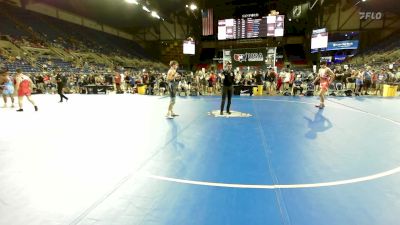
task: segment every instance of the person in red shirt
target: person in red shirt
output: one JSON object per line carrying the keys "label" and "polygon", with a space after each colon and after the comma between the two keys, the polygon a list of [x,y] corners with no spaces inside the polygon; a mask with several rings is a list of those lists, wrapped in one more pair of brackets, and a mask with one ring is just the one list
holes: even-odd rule
{"label": "person in red shirt", "polygon": [[114,80],[116,87],[116,89],[117,93],[121,93],[122,92],[121,85],[121,81],[122,81],[120,73],[116,70],[115,71]]}
{"label": "person in red shirt", "polygon": [[371,85],[371,90],[372,88],[375,92],[376,90],[376,84],[378,79],[378,75],[377,71],[373,70],[372,70]]}
{"label": "person in red shirt", "polygon": [[289,88],[291,90],[293,86],[293,84],[295,80],[296,77],[295,74],[294,70],[291,70],[290,73]]}
{"label": "person in red shirt", "polygon": [[[48,93],[50,81],[50,76],[47,74],[45,74],[43,78],[45,92]],[[50,88],[51,90],[51,87]]]}
{"label": "person in red shirt", "polygon": [[216,78],[216,76],[214,72],[212,71],[211,71],[208,79],[209,87],[208,85],[209,89],[209,93],[211,94],[215,94]]}
{"label": "person in red shirt", "polygon": [[269,68],[265,78],[267,90],[268,94],[272,95],[273,90],[276,89],[273,87],[275,87],[278,75],[277,74],[274,70],[274,68]]}
{"label": "person in red shirt", "polygon": [[320,95],[319,93],[320,100],[320,104],[315,106],[319,108],[319,109],[323,109],[325,107],[324,102],[325,98],[325,94],[328,90],[329,88],[330,82],[334,80],[335,76],[335,75],[332,70],[328,67],[327,68],[327,64],[324,60],[324,62],[321,62],[321,67],[319,70],[318,75],[314,81],[314,85],[319,79],[320,85]]}
{"label": "person in red shirt", "polygon": [[17,95],[18,97],[19,108],[16,112],[23,112],[23,98],[25,95],[30,102],[31,102],[34,107],[35,111],[38,111],[38,108],[32,98],[31,95],[33,83],[31,79],[27,76],[23,74],[21,69],[17,69],[16,71],[17,73],[15,79],[15,90],[14,95]]}
{"label": "person in red shirt", "polygon": [[280,91],[281,85],[282,87],[283,81],[282,76],[280,76],[277,72],[276,74],[277,78],[275,79],[277,80],[276,93],[279,93]]}
{"label": "person in red shirt", "polygon": [[143,76],[142,77],[143,83],[144,85],[148,85],[149,80],[149,76],[148,72],[143,72]]}

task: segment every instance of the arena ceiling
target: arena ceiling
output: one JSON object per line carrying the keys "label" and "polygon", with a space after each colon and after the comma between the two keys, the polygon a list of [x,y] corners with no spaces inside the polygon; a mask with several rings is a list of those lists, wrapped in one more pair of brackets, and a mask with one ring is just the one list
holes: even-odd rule
{"label": "arena ceiling", "polygon": [[[128,4],[123,0],[34,0],[20,0],[26,4],[30,2],[39,2],[54,6],[94,20],[129,32],[134,34],[139,29],[157,24],[157,19],[150,17],[141,7],[134,4]],[[194,15],[184,6],[187,4],[194,3],[198,4],[199,8],[214,8],[214,16],[216,19],[221,18],[226,18],[248,13],[258,13],[261,15],[267,15],[270,9],[289,10],[296,4],[304,2],[306,0],[136,0],[141,4],[147,4],[149,9],[157,11],[161,17],[168,21],[172,21],[171,15],[175,14],[179,15],[183,18]],[[197,18],[197,22],[201,22],[201,13],[197,11]]]}
{"label": "arena ceiling", "polygon": [[400,1],[398,0],[368,0],[365,2],[362,3],[366,6],[366,8],[372,11],[391,12],[398,14],[400,14]]}
{"label": "arena ceiling", "polygon": [[[126,31],[130,33],[134,33],[143,28],[158,24],[158,20],[150,16],[139,6],[132,4],[128,4],[123,0],[27,0],[20,0],[23,2],[39,2],[48,4],[92,19],[97,21]],[[314,3],[314,0],[222,0],[137,0],[142,4],[146,4],[152,10],[156,10],[162,18],[168,21],[172,21],[172,14],[180,15],[182,18],[193,16],[188,11],[185,5],[193,2],[199,4],[199,8],[214,8],[214,15],[215,19],[223,18],[238,17],[243,14],[254,13],[258,13],[265,16],[271,9],[275,9],[286,15],[294,7],[292,6],[308,2]],[[366,10],[377,11],[388,11],[398,13],[400,12],[400,4],[396,3],[400,0],[366,0],[366,2],[361,2],[361,0],[346,0],[348,8],[357,4],[362,5]],[[341,0],[319,0],[324,2],[324,6],[336,3]],[[197,12],[197,17],[201,17],[200,12]],[[202,21],[197,20],[198,23]]]}
{"label": "arena ceiling", "polygon": [[[158,23],[156,18],[151,17],[148,13],[143,10],[141,6],[126,3],[125,0],[50,0],[29,0],[31,1],[43,3],[89,18],[102,23],[133,33],[141,28],[148,27]],[[185,8],[184,0],[137,0],[142,4],[146,4],[149,9],[157,11],[159,15],[169,21],[171,13],[179,13],[184,12]]]}

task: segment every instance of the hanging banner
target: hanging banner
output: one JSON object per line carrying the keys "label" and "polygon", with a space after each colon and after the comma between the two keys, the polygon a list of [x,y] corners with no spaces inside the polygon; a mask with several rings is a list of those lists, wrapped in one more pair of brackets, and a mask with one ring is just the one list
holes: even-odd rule
{"label": "hanging banner", "polygon": [[332,61],[332,56],[325,56],[320,58],[320,62],[326,61],[324,62],[331,63]]}
{"label": "hanging banner", "polygon": [[328,51],[335,50],[354,49],[358,49],[359,41],[357,40],[347,40],[347,41],[329,42],[328,41],[328,45],[327,49]]}
{"label": "hanging banner", "polygon": [[334,62],[337,63],[341,63],[345,61],[347,57],[347,55],[335,55],[334,58]]}
{"label": "hanging banner", "polygon": [[308,11],[310,7],[310,4],[308,3],[303,3],[305,4],[295,5],[292,10],[292,11],[289,15],[289,17],[293,19],[297,19],[302,18],[306,16]]}

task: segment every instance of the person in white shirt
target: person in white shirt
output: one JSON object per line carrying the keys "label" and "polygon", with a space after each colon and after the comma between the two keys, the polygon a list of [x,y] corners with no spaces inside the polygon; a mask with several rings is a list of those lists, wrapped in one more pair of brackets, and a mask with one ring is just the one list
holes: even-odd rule
{"label": "person in white shirt", "polygon": [[283,87],[283,90],[286,91],[289,89],[290,78],[290,74],[288,69],[285,73],[284,71]]}
{"label": "person in white shirt", "polygon": [[235,74],[235,81],[234,81],[237,86],[241,80],[241,75],[239,71],[236,71]]}

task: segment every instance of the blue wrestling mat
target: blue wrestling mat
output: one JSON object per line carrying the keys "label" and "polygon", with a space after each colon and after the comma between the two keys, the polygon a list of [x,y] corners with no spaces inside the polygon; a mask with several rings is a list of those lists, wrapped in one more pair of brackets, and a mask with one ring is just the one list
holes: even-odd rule
{"label": "blue wrestling mat", "polygon": [[[42,97],[41,112],[18,114],[20,123],[34,120],[33,125],[42,124],[40,135],[31,131],[30,148],[12,136],[17,129],[9,131],[1,143],[0,200],[1,224],[29,224],[20,216],[27,215],[43,224],[96,225],[263,225],[398,225],[400,208],[400,109],[399,98],[328,98],[325,109],[320,110],[313,105],[319,103],[316,97],[234,97],[232,103],[233,116],[217,116],[221,97],[197,97],[177,98],[176,111],[180,116],[170,120],[165,118],[169,98],[124,95],[120,96],[72,96],[69,105],[48,104],[49,99]],[[62,115],[61,124],[64,130],[43,119],[58,113]],[[38,202],[46,197],[50,197],[41,206]],[[17,117],[14,113],[8,112],[3,115]],[[35,138],[48,136],[40,142]],[[64,139],[53,132],[65,135]],[[32,184],[38,188],[27,187]]]}

